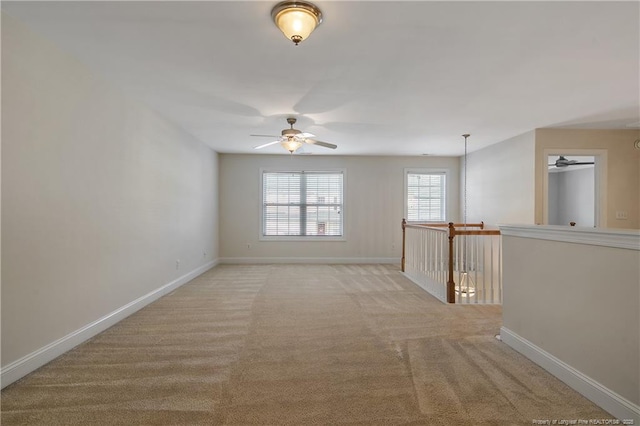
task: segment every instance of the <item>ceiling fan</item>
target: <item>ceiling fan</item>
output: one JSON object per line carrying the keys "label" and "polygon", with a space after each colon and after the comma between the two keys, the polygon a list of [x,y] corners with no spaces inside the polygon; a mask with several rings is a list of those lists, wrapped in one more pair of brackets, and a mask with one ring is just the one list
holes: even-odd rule
{"label": "ceiling fan", "polygon": [[296,123],[297,119],[293,117],[287,117],[287,122],[291,127],[288,129],[283,129],[281,132],[281,136],[267,135],[249,135],[256,137],[265,137],[278,138],[280,139],[254,147],[254,149],[261,149],[279,143],[288,151],[292,154],[304,144],[316,145],[332,149],[336,149],[337,145],[316,140],[314,135],[310,133],[302,132],[298,129],[294,129],[293,126]]}
{"label": "ceiling fan", "polygon": [[591,165],[595,163],[593,162],[579,162],[576,160],[569,160],[563,156],[559,156],[559,158],[555,161],[556,162],[548,165],[549,166],[553,166],[561,168],[576,165]]}

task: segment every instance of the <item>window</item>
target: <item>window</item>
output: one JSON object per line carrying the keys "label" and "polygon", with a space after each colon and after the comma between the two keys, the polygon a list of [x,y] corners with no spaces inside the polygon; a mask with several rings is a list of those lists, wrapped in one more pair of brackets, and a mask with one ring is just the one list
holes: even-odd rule
{"label": "window", "polygon": [[262,237],[316,237],[320,239],[343,236],[343,171],[312,171],[272,172],[262,171]]}
{"label": "window", "polygon": [[408,222],[442,222],[446,221],[446,171],[421,171],[407,170],[405,173],[405,185],[406,191],[405,216]]}

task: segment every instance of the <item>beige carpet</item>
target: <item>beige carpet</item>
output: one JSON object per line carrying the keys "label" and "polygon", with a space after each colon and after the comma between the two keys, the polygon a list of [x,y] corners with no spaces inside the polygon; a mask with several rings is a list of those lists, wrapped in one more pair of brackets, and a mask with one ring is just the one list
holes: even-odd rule
{"label": "beige carpet", "polygon": [[534,419],[599,419],[612,417],[494,337],[502,323],[500,306],[447,306],[436,300],[404,278],[396,266],[370,265],[226,265],[217,267],[2,391],[2,425],[186,425],[237,424],[280,425],[352,424],[475,425],[530,425]]}

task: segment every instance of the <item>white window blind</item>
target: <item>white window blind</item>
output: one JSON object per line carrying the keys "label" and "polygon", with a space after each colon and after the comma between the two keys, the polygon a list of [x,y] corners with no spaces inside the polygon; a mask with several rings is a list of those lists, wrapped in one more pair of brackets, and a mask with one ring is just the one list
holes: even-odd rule
{"label": "white window blind", "polygon": [[407,172],[406,186],[407,212],[407,221],[412,222],[444,222],[446,219],[446,205],[445,200],[446,176],[445,172]]}
{"label": "white window blind", "polygon": [[263,172],[262,180],[263,184],[262,227],[262,236],[293,236],[334,237],[343,235],[343,172],[296,171],[294,172]]}

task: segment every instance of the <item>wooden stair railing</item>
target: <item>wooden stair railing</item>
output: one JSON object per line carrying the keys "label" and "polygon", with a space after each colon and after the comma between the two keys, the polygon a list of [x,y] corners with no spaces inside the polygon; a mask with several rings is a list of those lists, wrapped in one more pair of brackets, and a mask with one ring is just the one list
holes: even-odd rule
{"label": "wooden stair railing", "polygon": [[[479,223],[455,223],[451,222],[447,223],[407,223],[406,219],[402,219],[402,247],[401,270],[405,273],[406,261],[406,227],[413,227],[438,228],[447,228],[448,236],[448,265],[446,288],[446,298],[448,303],[455,303],[455,292],[454,265],[455,258],[454,255],[454,240],[457,235],[500,235],[500,230],[485,230],[483,221]],[[468,229],[470,228],[479,228],[477,229]]]}

